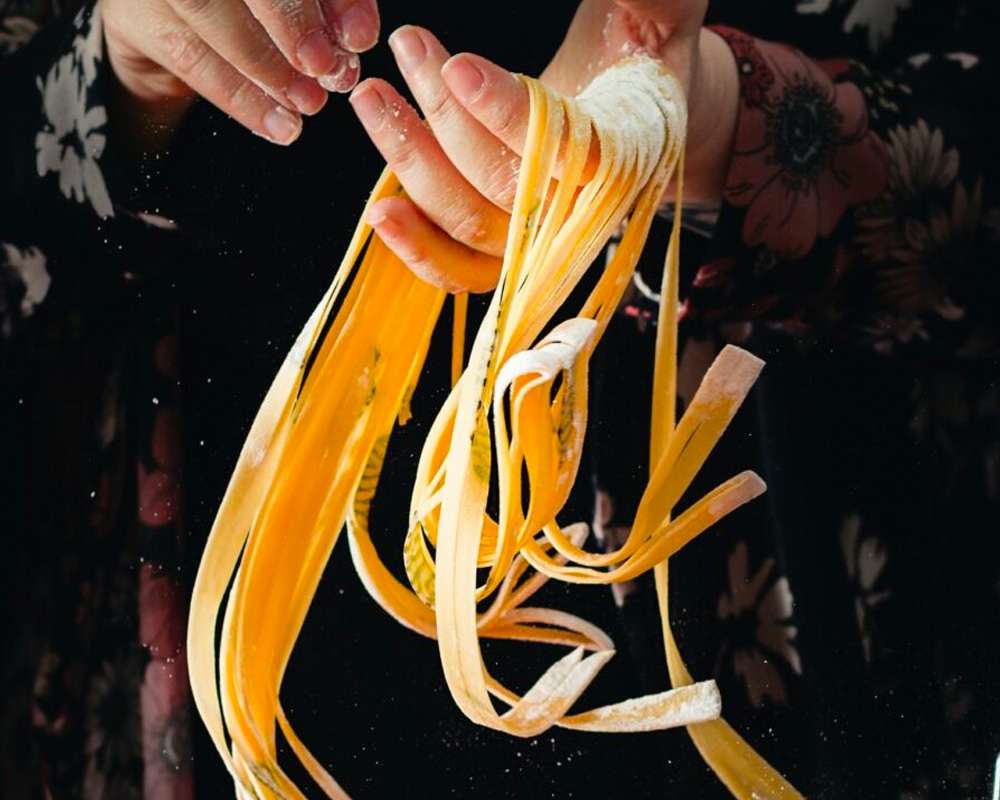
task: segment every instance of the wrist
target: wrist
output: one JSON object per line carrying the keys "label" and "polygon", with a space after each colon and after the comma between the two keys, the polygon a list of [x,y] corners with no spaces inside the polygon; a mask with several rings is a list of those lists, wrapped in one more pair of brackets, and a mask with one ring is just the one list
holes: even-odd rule
{"label": "wrist", "polygon": [[[109,125],[113,130],[119,145],[131,156],[137,156],[146,150],[157,150],[166,145],[180,120],[194,101],[195,95],[182,83],[159,66],[125,43],[111,31],[106,19],[102,19],[107,67],[107,101]],[[107,3],[101,7],[103,13]]]}
{"label": "wrist", "polygon": [[735,137],[739,113],[739,79],[736,61],[730,48],[723,38],[710,29],[702,28],[697,39],[692,82],[689,99],[689,125],[685,175],[685,202],[717,206],[722,203]]}

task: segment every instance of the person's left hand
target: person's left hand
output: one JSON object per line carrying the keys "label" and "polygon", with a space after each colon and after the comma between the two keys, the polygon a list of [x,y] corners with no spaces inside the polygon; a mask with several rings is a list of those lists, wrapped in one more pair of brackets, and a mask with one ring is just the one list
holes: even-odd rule
{"label": "person's left hand", "polygon": [[316,114],[327,100],[327,91],[347,92],[357,83],[360,66],[357,54],[371,48],[377,40],[380,24],[376,0],[117,0],[102,0],[100,10],[106,51],[113,78],[109,117],[125,144],[137,149],[162,146],[195,98],[201,96],[248,129],[278,144],[288,145],[300,135],[304,116]]}

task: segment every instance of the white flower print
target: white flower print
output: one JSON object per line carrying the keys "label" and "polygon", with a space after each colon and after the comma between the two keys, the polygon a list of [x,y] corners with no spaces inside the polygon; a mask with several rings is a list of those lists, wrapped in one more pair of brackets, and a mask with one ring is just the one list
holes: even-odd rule
{"label": "white flower print", "polygon": [[875,351],[889,356],[896,351],[898,345],[907,345],[913,342],[925,342],[931,339],[922,318],[910,315],[877,314],[869,322],[861,325],[859,331],[866,339],[870,340]]}
{"label": "white flower print", "polygon": [[958,320],[965,312],[948,297],[947,289],[955,264],[963,261],[978,224],[982,202],[982,186],[980,181],[970,191],[959,180],[959,154],[956,148],[946,148],[943,131],[930,128],[924,120],[919,120],[914,126],[898,126],[889,132],[889,170],[887,187],[881,198],[858,209],[857,222],[861,231],[856,239],[867,259],[880,265],[876,290],[880,301],[909,313],[932,311],[945,320]]}
{"label": "white flower print", "polygon": [[[891,37],[900,11],[910,7],[912,0],[854,0],[844,22],[844,31],[849,33],[859,27],[867,29],[869,47],[874,53]],[[795,9],[801,14],[824,14],[835,5],[842,6],[849,0],[802,0]]]}
{"label": "white flower print", "polygon": [[99,19],[100,10],[98,2],[88,15],[86,8],[81,9],[75,20],[75,25],[80,34],[75,37],[72,48],[74,57],[80,67],[86,87],[92,86],[97,77],[99,63],[103,57],[102,28],[100,24],[94,24],[94,19]]}
{"label": "white flower print", "polygon": [[827,12],[833,4],[833,0],[802,0],[796,7],[797,12],[803,14],[822,14]]}
{"label": "white flower print", "polygon": [[28,42],[38,30],[37,24],[28,18],[16,16],[0,19],[0,54],[8,54],[12,53]]}
{"label": "white flower print", "polygon": [[844,30],[849,33],[858,27],[866,28],[868,32],[868,43],[871,50],[876,53],[882,44],[890,38],[894,29],[899,11],[910,7],[911,0],[857,0],[844,21]]}
{"label": "white flower print", "polygon": [[965,71],[973,68],[979,64],[980,58],[973,54],[965,52],[953,52],[944,54],[945,59],[958,63]]}
{"label": "white flower print", "polygon": [[[39,176],[43,177],[51,172],[58,175],[60,189],[64,196],[82,202],[89,201],[96,213],[102,217],[113,216],[113,206],[98,162],[103,154],[106,144],[106,137],[102,130],[108,118],[104,106],[88,104],[88,90],[97,78],[97,64],[101,59],[100,27],[89,22],[89,18],[77,17],[78,26],[83,26],[74,41],[72,50],[57,61],[43,81],[39,78],[38,85],[42,98],[44,120],[42,129],[36,136],[36,163]],[[91,14],[100,13],[96,8]]]}
{"label": "white flower print", "polygon": [[178,226],[176,222],[162,215],[144,212],[137,212],[134,216],[150,226],[164,230],[177,230]]}
{"label": "white flower print", "polygon": [[841,527],[840,540],[847,567],[848,575],[853,585],[855,597],[855,609],[865,660],[870,663],[872,657],[873,637],[875,629],[871,614],[873,609],[890,598],[891,591],[879,588],[879,580],[887,562],[887,552],[878,537],[862,535],[862,519],[857,513],[847,515]]}
{"label": "white flower print", "polygon": [[750,575],[747,543],[740,541],[728,558],[729,591],[720,597],[718,605],[718,618],[729,631],[720,656],[722,661],[731,660],[732,672],[744,680],[749,700],[754,707],[761,707],[766,698],[777,704],[787,705],[788,697],[785,677],[789,670],[795,674],[802,673],[801,660],[794,641],[798,630],[791,624],[794,604],[787,577],[771,580],[775,560],[768,558]]}
{"label": "white flower print", "polygon": [[47,261],[43,253],[36,247],[29,247],[23,250],[10,244],[0,242],[0,331],[5,336],[9,336],[12,329],[12,322],[7,301],[11,288],[21,293],[20,306],[20,317],[25,318],[31,316],[34,310],[45,298],[49,290],[51,279],[47,269]]}
{"label": "white flower print", "polygon": [[898,126],[889,132],[890,173],[889,177],[890,189],[894,194],[911,196],[918,192],[930,192],[947,187],[957,177],[959,168],[959,154],[956,148],[945,149],[944,135],[940,129],[931,130],[925,120],[919,119],[915,125],[908,127]]}
{"label": "white flower print", "polygon": [[[614,502],[610,494],[605,491],[598,489],[596,493],[596,503],[592,529],[597,540],[606,552],[612,552],[620,548],[626,541],[631,530],[630,526],[616,526],[611,524],[614,514]],[[619,608],[623,607],[626,600],[636,589],[635,580],[611,584],[611,589],[614,601]]]}

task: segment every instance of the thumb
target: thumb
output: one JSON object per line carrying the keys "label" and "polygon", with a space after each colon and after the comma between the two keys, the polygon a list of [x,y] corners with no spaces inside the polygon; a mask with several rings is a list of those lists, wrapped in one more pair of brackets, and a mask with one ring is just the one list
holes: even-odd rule
{"label": "thumb", "polygon": [[[695,32],[702,26],[707,8],[708,0],[615,0],[615,4],[626,12],[638,26],[656,26],[655,34],[664,40],[675,33],[688,34]],[[647,31],[646,36],[652,35],[654,31]]]}

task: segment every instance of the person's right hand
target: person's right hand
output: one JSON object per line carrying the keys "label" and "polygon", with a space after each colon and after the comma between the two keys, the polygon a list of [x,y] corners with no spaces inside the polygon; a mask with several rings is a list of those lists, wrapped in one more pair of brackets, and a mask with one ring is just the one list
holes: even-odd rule
{"label": "person's right hand", "polygon": [[278,144],[289,144],[297,138],[302,128],[302,115],[316,114],[324,105],[328,91],[349,92],[359,79],[358,54],[374,46],[380,29],[376,0],[101,0],[106,50],[113,72],[129,99],[168,126],[195,96],[200,95],[252,131]]}
{"label": "person's right hand", "polygon": [[[406,197],[384,197],[370,207],[366,219],[389,248],[421,278],[448,291],[485,291],[493,288],[499,274],[530,113],[529,90],[515,75],[480,57],[467,53],[452,57],[428,30],[407,25],[388,38],[405,80],[426,119],[424,126],[417,112],[388,82],[375,78],[362,82],[350,97],[353,106],[370,137],[406,190]],[[735,128],[739,97],[737,67],[731,51],[719,35],[702,27],[707,0],[583,0],[560,49],[540,79],[561,93],[575,96],[601,71],[631,53],[640,52],[659,60],[673,70],[688,91],[689,122],[685,185],[686,200],[716,206],[722,194]]]}

